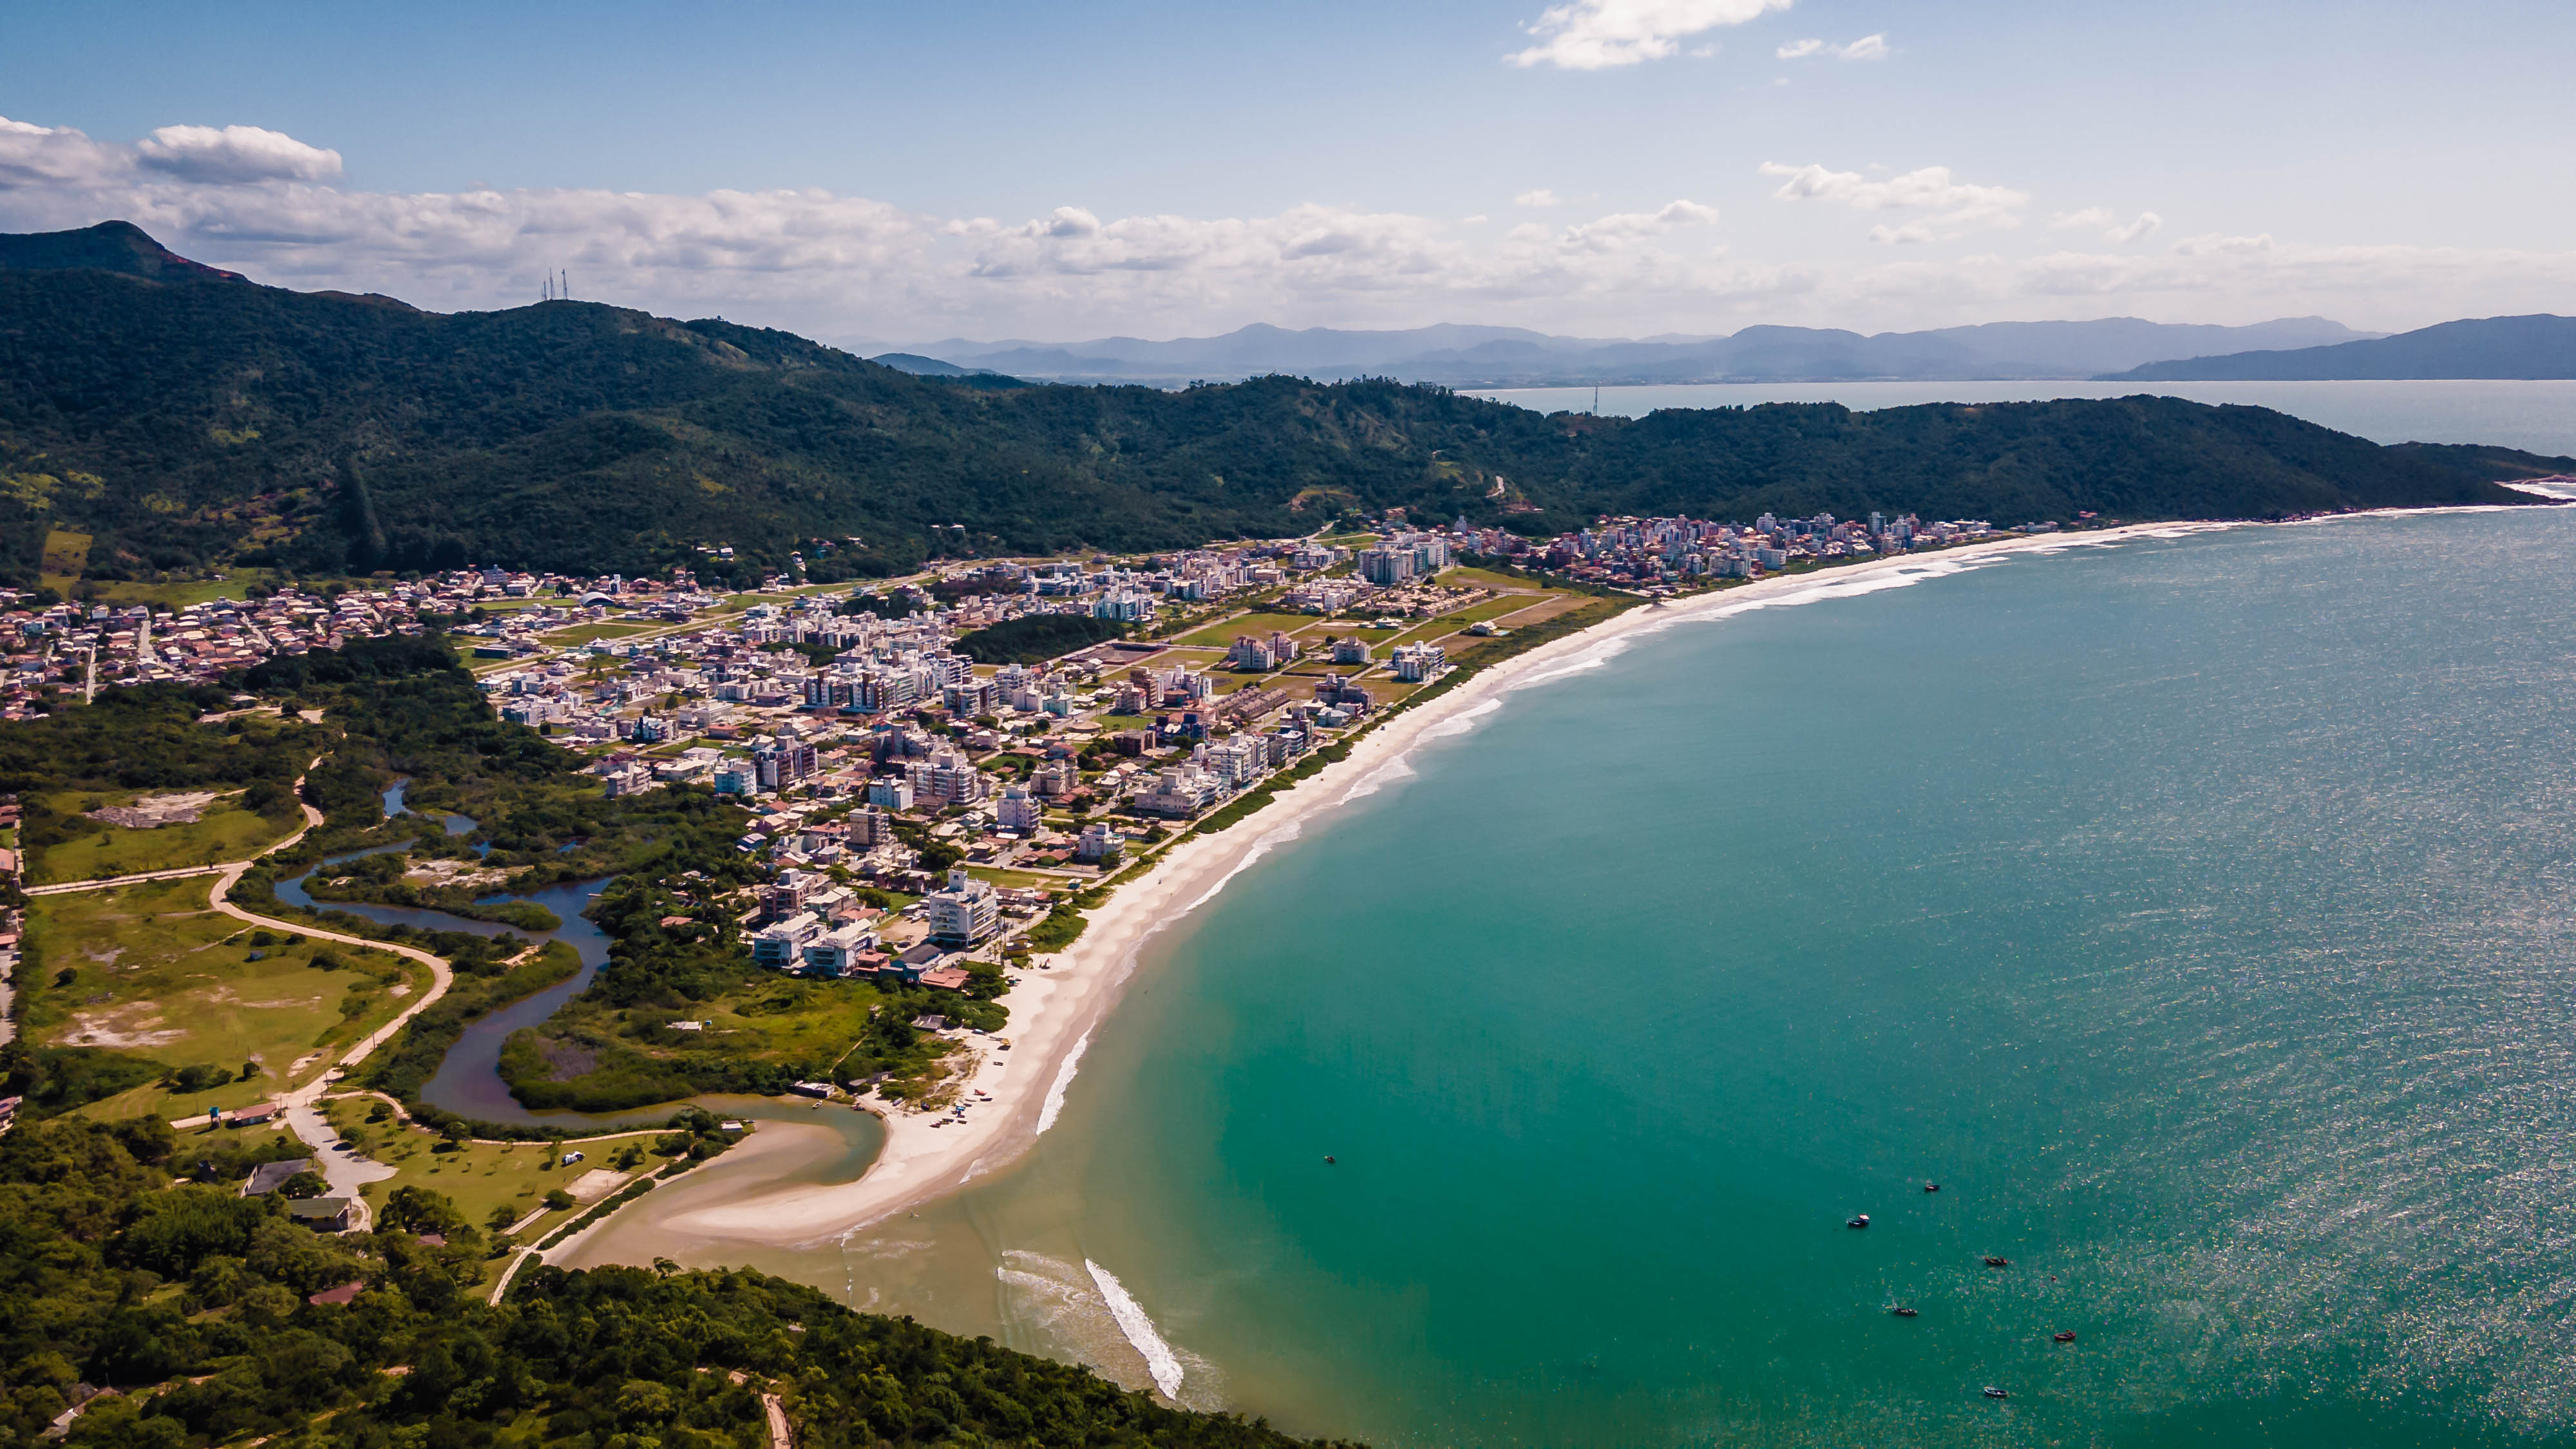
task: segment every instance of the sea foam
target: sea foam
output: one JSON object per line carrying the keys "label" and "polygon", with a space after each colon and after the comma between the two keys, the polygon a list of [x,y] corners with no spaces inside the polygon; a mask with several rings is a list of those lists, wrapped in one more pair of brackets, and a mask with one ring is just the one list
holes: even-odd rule
{"label": "sea foam", "polygon": [[1091,1032],[1086,1030],[1064,1057],[1043,1100],[1034,1131],[1040,1135],[1054,1125],[1062,1109],[1069,1086],[1076,1076],[1079,1064],[1091,1038]]}
{"label": "sea foam", "polygon": [[1143,1357],[1152,1379],[1165,1396],[1176,1400],[1184,1373],[1177,1356],[1156,1330],[1155,1325],[1112,1273],[1086,1258],[1085,1264],[1121,1332]]}

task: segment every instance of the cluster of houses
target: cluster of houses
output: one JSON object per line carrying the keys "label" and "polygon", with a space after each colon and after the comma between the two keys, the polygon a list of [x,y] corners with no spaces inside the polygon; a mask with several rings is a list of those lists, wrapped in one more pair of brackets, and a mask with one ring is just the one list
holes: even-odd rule
{"label": "cluster of houses", "polygon": [[0,589],[0,716],[15,720],[43,712],[46,694],[85,698],[98,688],[155,681],[208,682],[277,654],[339,647],[352,639],[419,629],[418,615],[437,610],[421,587],[395,586],[383,589],[307,594],[287,588],[254,600],[213,599],[176,609],[143,605],[66,602],[37,607],[27,595]]}
{"label": "cluster of houses", "polygon": [[1475,531],[1476,546],[1496,556],[1522,559],[1537,567],[1585,581],[1648,588],[1684,586],[1711,579],[1758,578],[1803,562],[1827,562],[1890,555],[1985,539],[1995,531],[1989,522],[1970,520],[1927,523],[1910,514],[1891,517],[1874,511],[1864,520],[1838,520],[1828,513],[1804,519],[1784,519],[1765,513],[1748,525],[1681,518],[1617,518],[1540,544],[1493,530]]}

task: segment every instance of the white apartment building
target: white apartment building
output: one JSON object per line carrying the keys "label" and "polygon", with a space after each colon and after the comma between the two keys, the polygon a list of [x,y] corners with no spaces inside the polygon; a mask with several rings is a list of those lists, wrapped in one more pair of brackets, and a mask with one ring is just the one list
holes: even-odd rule
{"label": "white apartment building", "polygon": [[1026,787],[1016,784],[1005,787],[1000,794],[996,815],[998,827],[1005,830],[1032,832],[1039,828],[1043,814],[1043,808]]}
{"label": "white apartment building", "polygon": [[824,924],[812,912],[802,912],[766,927],[752,936],[751,949],[755,964],[773,969],[792,970],[801,964],[802,952],[807,945],[824,934]]}
{"label": "white apartment building", "polygon": [[1000,928],[1000,902],[994,886],[971,876],[963,867],[952,868],[946,888],[925,897],[932,940],[941,945],[964,949],[979,945],[993,936]]}

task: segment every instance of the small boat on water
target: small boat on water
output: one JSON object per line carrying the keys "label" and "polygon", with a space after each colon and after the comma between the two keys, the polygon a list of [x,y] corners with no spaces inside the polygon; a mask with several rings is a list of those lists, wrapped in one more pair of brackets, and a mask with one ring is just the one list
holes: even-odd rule
{"label": "small boat on water", "polygon": [[2067,1344],[2074,1343],[2077,1339],[2076,1332],[2060,1330],[2053,1335],[2053,1342],[2060,1344]]}
{"label": "small boat on water", "polygon": [[2010,1266],[2008,1259],[2000,1256],[1988,1255],[1983,1258],[1984,1265],[1993,1268],[2005,1268]]}
{"label": "small boat on water", "polygon": [[1928,1181],[1923,1184],[1922,1191],[1928,1194],[1937,1193],[1941,1190],[1941,1183]]}
{"label": "small boat on water", "polygon": [[1902,1318],[1912,1318],[1917,1316],[1918,1311],[1910,1306],[1896,1306],[1889,1309],[1890,1315]]}
{"label": "small boat on water", "polygon": [[1330,1155],[1326,1155],[1323,1160],[1328,1165],[1332,1165],[1336,1163],[1336,1158]]}
{"label": "small boat on water", "polygon": [[1848,1220],[1846,1226],[1851,1229],[1867,1229],[1870,1225],[1870,1217],[1866,1214],[1859,1214]]}
{"label": "small boat on water", "polygon": [[1987,1385],[1981,1391],[1983,1396],[1990,1399],[2001,1400],[2009,1398],[2009,1391],[1999,1386]]}

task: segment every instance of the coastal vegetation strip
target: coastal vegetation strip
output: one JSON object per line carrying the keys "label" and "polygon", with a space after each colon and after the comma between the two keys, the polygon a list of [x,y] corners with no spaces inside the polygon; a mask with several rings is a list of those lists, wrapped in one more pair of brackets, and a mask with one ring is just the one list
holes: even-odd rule
{"label": "coastal vegetation strip", "polygon": [[18,1330],[0,1337],[0,1432],[30,1444],[75,1406],[69,1443],[131,1445],[286,1440],[326,1422],[332,1440],[351,1443],[579,1442],[613,1433],[648,1433],[662,1442],[767,1442],[766,1393],[795,1425],[848,1428],[866,1443],[925,1445],[971,1435],[990,1441],[1274,1447],[1295,1441],[1239,1419],[1169,1408],[1090,1373],[900,1320],[856,1314],[814,1290],[747,1272],[523,1268],[525,1290],[493,1305],[479,1287],[495,1265],[489,1233],[442,1192],[403,1184],[386,1193],[371,1231],[326,1236],[302,1225],[286,1192],[242,1193],[253,1168],[304,1154],[283,1132],[181,1136],[154,1119],[104,1123],[57,1117],[0,1135],[0,1307]]}

